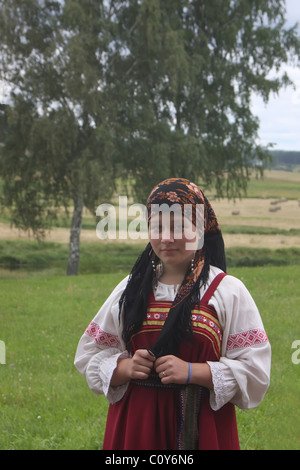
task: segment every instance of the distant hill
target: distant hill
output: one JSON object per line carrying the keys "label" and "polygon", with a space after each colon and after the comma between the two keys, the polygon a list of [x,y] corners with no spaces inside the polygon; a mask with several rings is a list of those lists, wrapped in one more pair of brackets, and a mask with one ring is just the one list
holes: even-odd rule
{"label": "distant hill", "polygon": [[273,156],[272,168],[275,169],[279,169],[289,171],[297,170],[298,168],[300,171],[300,151],[292,151],[278,150],[274,150],[270,152]]}

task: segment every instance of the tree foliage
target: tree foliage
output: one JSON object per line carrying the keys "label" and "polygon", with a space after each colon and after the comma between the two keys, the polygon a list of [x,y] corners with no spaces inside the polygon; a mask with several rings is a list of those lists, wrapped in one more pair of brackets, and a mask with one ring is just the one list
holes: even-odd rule
{"label": "tree foliage", "polygon": [[4,192],[6,205],[11,205],[14,223],[24,228],[31,228],[39,234],[57,213],[57,209],[63,205],[67,211],[71,199],[74,209],[70,245],[69,273],[77,272],[79,253],[79,239],[82,210],[84,205],[93,211],[100,201],[111,196],[114,186],[113,148],[109,130],[109,100],[103,90],[104,76],[101,55],[105,50],[107,40],[102,35],[104,19],[101,13],[98,2],[61,2],[32,0],[2,2],[1,21],[3,42],[7,45],[5,52],[5,63],[2,73],[12,87],[8,120],[10,127],[9,136],[6,140],[1,165],[1,172],[5,181]]}
{"label": "tree foliage", "polygon": [[[259,121],[251,112],[251,96],[253,92],[260,94],[267,102],[271,92],[276,93],[289,82],[287,75],[279,73],[280,66],[287,61],[291,53],[299,54],[299,40],[294,29],[285,30],[284,1],[259,0],[255,1],[241,0],[193,0],[145,0],[141,1],[122,2],[117,21],[118,47],[115,51],[110,72],[112,82],[119,75],[125,78],[126,93],[119,104],[120,112],[129,122],[129,136],[123,143],[127,161],[131,162],[137,190],[142,194],[145,188],[150,189],[159,174],[163,176],[185,176],[215,185],[220,194],[235,195],[245,189],[248,177],[248,167],[253,159],[264,161],[269,157],[256,143]],[[275,78],[270,78],[269,72],[275,69],[278,73]]]}
{"label": "tree foliage", "polygon": [[[32,227],[37,233],[49,224],[61,206],[67,209],[71,199],[74,210],[70,242],[69,273],[77,272],[82,208],[86,206],[93,212],[98,204],[109,199],[115,187],[116,177],[125,182],[130,179],[137,198],[143,203],[152,186],[165,177],[182,176],[215,187],[220,195],[234,196],[241,193],[246,187],[251,160],[267,161],[269,154],[256,143],[259,122],[250,110],[252,92],[260,94],[267,102],[270,95],[289,83],[288,77],[279,68],[292,57],[298,58],[300,47],[295,28],[285,29],[285,0],[52,0],[0,0],[0,35],[3,52],[1,76],[11,87],[9,106],[5,111],[9,132],[5,134],[0,163],[4,187],[5,204],[11,208],[15,224],[24,228]],[[277,73],[270,78],[271,70]]]}

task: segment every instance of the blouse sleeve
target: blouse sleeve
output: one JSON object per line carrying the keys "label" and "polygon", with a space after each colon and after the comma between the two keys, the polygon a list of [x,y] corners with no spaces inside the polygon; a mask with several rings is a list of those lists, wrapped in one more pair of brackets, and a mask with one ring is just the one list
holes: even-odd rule
{"label": "blouse sleeve", "polygon": [[125,278],[114,290],[100,309],[95,317],[88,326],[80,340],[77,349],[74,363],[78,371],[86,378],[89,387],[95,394],[104,394],[110,403],[114,403],[118,401],[122,398],[126,391],[128,384],[115,387],[110,386],[110,381],[119,359],[129,357],[122,339],[122,323],[119,319],[119,300],[129,278]]}
{"label": "blouse sleeve", "polygon": [[224,278],[215,292],[209,303],[215,307],[223,330],[222,349],[222,354],[219,362],[208,362],[211,369],[214,387],[210,394],[210,402],[212,409],[217,410],[229,401],[241,409],[249,409],[258,406],[262,400],[269,386],[270,380],[271,356],[271,348],[257,307],[249,292],[240,280],[228,275]]}

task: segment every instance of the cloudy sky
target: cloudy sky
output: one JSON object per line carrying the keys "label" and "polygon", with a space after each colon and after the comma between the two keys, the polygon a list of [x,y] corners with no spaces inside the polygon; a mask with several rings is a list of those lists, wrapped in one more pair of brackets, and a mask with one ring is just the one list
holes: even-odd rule
{"label": "cloudy sky", "polygon": [[[266,106],[260,98],[253,97],[252,112],[259,117],[260,121],[259,141],[262,145],[266,145],[271,142],[275,144],[273,149],[282,150],[300,150],[300,66],[296,67],[286,66],[285,69],[295,85],[296,89],[289,87],[281,91],[279,95],[275,96],[271,96]],[[300,0],[286,0],[287,14],[287,25],[292,27],[295,23],[299,23],[298,31],[300,35]]]}

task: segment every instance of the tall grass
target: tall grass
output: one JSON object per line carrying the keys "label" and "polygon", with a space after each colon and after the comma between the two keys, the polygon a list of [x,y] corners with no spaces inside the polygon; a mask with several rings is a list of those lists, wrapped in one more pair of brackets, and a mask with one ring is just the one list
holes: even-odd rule
{"label": "tall grass", "polygon": [[[82,275],[75,277],[57,276],[4,278],[0,280],[0,339],[6,344],[6,365],[0,365],[0,449],[100,449],[102,444],[107,408],[105,397],[95,395],[90,392],[84,379],[73,366],[73,360],[78,341],[85,328],[116,284],[123,278],[124,273]],[[300,289],[298,281],[300,273],[300,267],[296,265],[283,267],[243,268],[232,268],[228,271],[243,280],[257,302],[272,346],[272,376],[270,388],[262,404],[255,410],[237,411],[240,439],[242,449],[300,449],[300,366],[291,363],[292,341],[300,339],[299,320]]]}
{"label": "tall grass", "polygon": [[[10,275],[17,276],[40,275],[65,275],[68,257],[68,245],[60,243],[17,240],[0,240],[0,278]],[[128,273],[145,245],[139,244],[104,243],[81,243],[79,273],[84,274],[117,273]],[[285,248],[277,249],[238,247],[236,248],[228,248],[226,251],[228,267],[255,266],[273,265],[277,266],[300,265],[300,248]]]}

